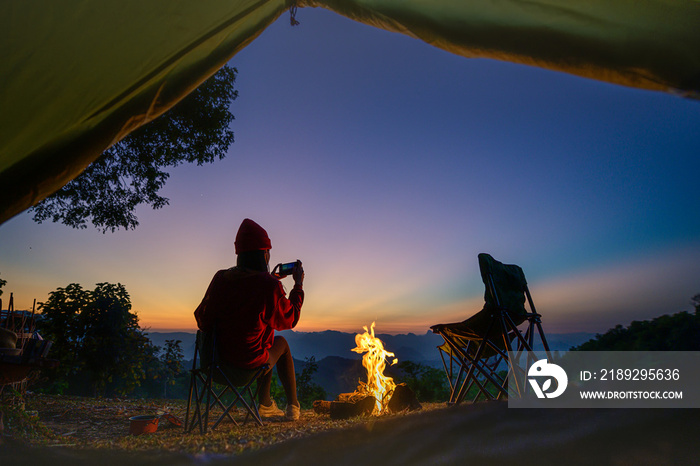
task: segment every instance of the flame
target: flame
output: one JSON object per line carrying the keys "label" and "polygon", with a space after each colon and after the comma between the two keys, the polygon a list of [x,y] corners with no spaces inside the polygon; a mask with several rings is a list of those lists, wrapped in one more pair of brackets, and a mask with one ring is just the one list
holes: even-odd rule
{"label": "flame", "polygon": [[[369,330],[364,326],[365,333],[356,335],[355,340],[357,346],[351,350],[360,354],[364,353],[362,362],[367,371],[367,375],[368,379],[367,383],[360,381],[357,391],[364,395],[369,395],[374,397],[376,402],[373,414],[378,415],[386,411],[387,404],[396,386],[392,378],[384,375],[384,370],[386,366],[386,358],[395,356],[394,353],[386,351],[381,340],[375,337],[374,328],[376,323],[373,322]],[[398,361],[395,357],[391,365],[395,365]]]}

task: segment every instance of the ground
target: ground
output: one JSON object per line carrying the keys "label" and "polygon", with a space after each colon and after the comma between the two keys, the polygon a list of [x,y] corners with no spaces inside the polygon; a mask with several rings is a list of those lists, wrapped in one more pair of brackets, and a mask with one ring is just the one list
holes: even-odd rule
{"label": "ground", "polygon": [[[375,422],[377,418],[359,417],[347,420],[333,420],[327,415],[317,415],[311,410],[302,410],[300,420],[292,422],[272,418],[262,428],[249,421],[244,425],[236,426],[229,422],[223,423],[214,431],[202,436],[198,433],[184,434],[183,429],[164,419],[160,420],[156,433],[137,436],[129,435],[130,416],[170,413],[183,422],[186,416],[186,400],[156,400],[89,398],[31,394],[25,397],[25,411],[31,419],[36,420],[39,432],[32,432],[33,435],[15,435],[7,425],[6,433],[35,445],[75,449],[123,450],[132,451],[156,450],[198,455],[236,454],[250,450],[255,450],[292,439],[306,437],[322,432],[342,429]],[[442,408],[445,404],[425,404],[423,410],[427,411]],[[408,415],[404,413],[385,417],[396,417]],[[236,415],[237,420],[242,420],[242,415]]]}
{"label": "ground", "polygon": [[163,422],[155,434],[130,436],[128,417],[167,411],[183,418],[184,402],[31,396],[27,397],[24,418],[29,427],[21,437],[11,434],[19,426],[6,424],[0,447],[0,465],[25,464],[59,466],[121,466],[162,465],[173,466],[216,465],[257,466],[262,464],[300,466],[325,465],[344,466],[453,464],[457,465],[552,464],[583,465],[696,465],[700,456],[700,445],[695,437],[700,421],[700,411],[696,409],[509,409],[506,402],[488,402],[447,407],[443,404],[427,405],[419,412],[378,418],[360,417],[344,421],[335,421],[306,409],[297,422],[269,422],[263,428],[250,423],[244,426],[223,425],[215,432],[205,435],[183,433],[182,429]]}

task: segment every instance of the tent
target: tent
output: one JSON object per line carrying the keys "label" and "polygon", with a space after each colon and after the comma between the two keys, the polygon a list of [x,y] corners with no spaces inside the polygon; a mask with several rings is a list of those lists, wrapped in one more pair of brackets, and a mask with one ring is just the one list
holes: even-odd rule
{"label": "tent", "polygon": [[369,25],[417,37],[435,46],[466,57],[490,58],[532,65],[629,86],[696,97],[700,96],[700,0],[429,0],[113,0],[9,1],[0,6],[0,223],[29,208],[71,180],[113,143],[167,110],[214,73],[286,11],[302,7],[322,7]]}

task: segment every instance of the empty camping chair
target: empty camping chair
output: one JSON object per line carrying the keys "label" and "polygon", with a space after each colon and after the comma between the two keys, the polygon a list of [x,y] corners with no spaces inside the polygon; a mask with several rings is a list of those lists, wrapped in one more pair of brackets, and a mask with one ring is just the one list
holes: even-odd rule
{"label": "empty camping chair", "polygon": [[[541,323],[541,317],[536,311],[522,269],[516,265],[504,264],[483,253],[478,255],[479,267],[485,287],[485,304],[482,310],[463,322],[433,325],[430,329],[443,337],[444,343],[438,347],[451,391],[449,403],[458,403],[463,401],[470,389],[474,387],[474,402],[482,395],[487,399],[499,399],[508,395],[507,378],[502,375],[504,371],[513,371],[517,369],[516,361],[524,353],[529,358],[534,357],[533,349],[536,332],[549,360],[551,356]],[[508,351],[516,352],[515,362],[509,359]],[[523,387],[512,387],[512,393],[520,393]],[[527,300],[529,311],[524,307]]]}
{"label": "empty camping chair", "polygon": [[253,393],[252,386],[269,368],[269,364],[264,364],[257,368],[249,370],[232,367],[221,362],[216,347],[216,334],[198,331],[196,337],[194,356],[190,382],[187,410],[184,427],[187,434],[198,426],[201,434],[207,433],[209,426],[210,416],[216,411],[220,411],[211,429],[213,430],[226,418],[238,425],[234,417],[235,406],[239,404],[245,409],[246,415],[243,423],[251,416],[261,427],[263,423],[259,413],[256,399],[259,388]]}

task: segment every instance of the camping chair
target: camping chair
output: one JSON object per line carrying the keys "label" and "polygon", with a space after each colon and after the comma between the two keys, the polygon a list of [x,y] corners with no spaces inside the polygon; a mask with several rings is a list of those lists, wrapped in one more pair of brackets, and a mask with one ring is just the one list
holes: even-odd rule
{"label": "camping chair", "polygon": [[[258,411],[256,399],[260,384],[254,394],[252,390],[253,383],[270,368],[267,363],[255,369],[249,370],[235,368],[221,363],[216,346],[216,331],[212,333],[197,331],[194,355],[190,384],[186,417],[184,425],[185,433],[191,432],[195,427],[199,427],[200,433],[205,434],[209,427],[209,417],[215,408],[220,408],[221,412],[211,429],[213,430],[226,418],[238,425],[233,416],[235,412],[235,407],[239,402],[246,411],[244,425],[250,415],[260,426],[264,425]],[[230,393],[234,400],[227,404],[223,396]]]}
{"label": "camping chair", "polygon": [[[535,331],[550,361],[551,355],[541,324],[541,316],[536,311],[522,269],[516,265],[503,264],[487,254],[478,254],[479,267],[485,287],[485,304],[482,310],[463,322],[433,325],[430,329],[443,337],[444,343],[438,347],[451,391],[449,403],[461,403],[472,386],[476,388],[475,402],[481,395],[490,400],[508,396],[507,379],[502,374],[505,369],[503,362],[507,362],[508,371],[522,370],[516,365],[521,355],[526,352],[528,360],[535,357],[533,351]],[[521,394],[524,387],[512,387],[512,393]],[[515,352],[514,362],[509,359],[509,352]],[[525,323],[524,333],[518,328]],[[529,313],[525,307],[526,299],[530,309]]]}

